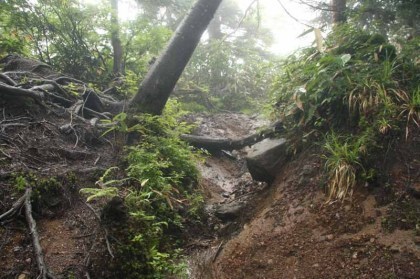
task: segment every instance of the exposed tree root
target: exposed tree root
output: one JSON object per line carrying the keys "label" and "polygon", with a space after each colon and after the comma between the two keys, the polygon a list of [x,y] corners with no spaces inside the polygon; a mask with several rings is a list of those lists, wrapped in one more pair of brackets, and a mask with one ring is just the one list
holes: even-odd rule
{"label": "exposed tree root", "polygon": [[36,259],[39,272],[40,272],[37,278],[46,279],[54,279],[54,276],[50,272],[46,264],[45,263],[39,239],[39,235],[37,230],[36,223],[32,215],[32,209],[31,200],[32,189],[31,187],[27,187],[24,194],[16,201],[8,211],[0,215],[0,222],[8,218],[13,217],[24,205],[26,219],[30,232],[32,239],[34,250],[35,257]]}
{"label": "exposed tree root", "polygon": [[25,192],[25,194],[18,199],[12,206],[9,210],[1,215],[0,216],[0,222],[12,217],[21,209],[24,203],[26,198],[27,192]]}
{"label": "exposed tree root", "polygon": [[32,238],[33,246],[38,268],[40,273],[37,278],[48,279],[54,279],[54,277],[50,272],[46,264],[45,264],[41,246],[40,244],[38,232],[36,227],[36,223],[32,215],[32,207],[30,199],[31,198],[32,188],[27,186],[26,190],[24,203],[25,207],[25,214]]}

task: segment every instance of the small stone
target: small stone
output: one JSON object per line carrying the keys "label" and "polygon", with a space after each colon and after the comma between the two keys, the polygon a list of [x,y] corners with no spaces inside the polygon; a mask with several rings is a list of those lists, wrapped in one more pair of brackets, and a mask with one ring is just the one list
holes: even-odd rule
{"label": "small stone", "polygon": [[225,193],[222,193],[222,197],[227,198],[231,197],[229,196],[231,195],[227,192],[223,192]]}
{"label": "small stone", "polygon": [[27,258],[25,261],[27,264],[31,264],[32,259],[31,258]]}
{"label": "small stone", "polygon": [[20,246],[16,246],[13,248],[13,252],[16,252],[14,253],[21,251],[22,249],[22,247]]}
{"label": "small stone", "polygon": [[370,238],[370,242],[373,243],[375,242],[375,238]]}
{"label": "small stone", "polygon": [[317,263],[312,266],[313,267],[318,268],[320,265]]}
{"label": "small stone", "polygon": [[357,259],[358,255],[358,252],[354,252],[356,253],[353,253],[352,257],[353,259]]}
{"label": "small stone", "polygon": [[334,239],[334,235],[332,234],[330,234],[326,236],[327,240],[333,240]]}
{"label": "small stone", "polygon": [[18,276],[18,279],[29,279],[30,278],[28,273],[26,272],[23,273]]}
{"label": "small stone", "polygon": [[347,206],[344,206],[345,211],[347,212],[351,210],[351,206],[349,205],[345,205]]}
{"label": "small stone", "polygon": [[273,260],[271,259],[269,259],[267,263],[270,265],[274,264],[273,263]]}

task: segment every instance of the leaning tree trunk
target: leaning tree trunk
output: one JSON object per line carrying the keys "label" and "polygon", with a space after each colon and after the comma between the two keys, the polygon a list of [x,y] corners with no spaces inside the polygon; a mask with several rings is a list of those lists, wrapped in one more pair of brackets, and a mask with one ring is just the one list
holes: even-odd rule
{"label": "leaning tree trunk", "polygon": [[189,13],[180,25],[165,50],[154,64],[141,84],[137,93],[129,103],[130,110],[134,112],[143,112],[153,114],[161,114],[162,111],[175,85],[192,55],[199,42],[201,37],[214,15],[218,7],[222,0],[198,0]]}
{"label": "leaning tree trunk", "polygon": [[333,16],[333,24],[338,24],[346,22],[346,0],[332,0]]}
{"label": "leaning tree trunk", "polygon": [[113,73],[116,77],[123,73],[123,64],[122,60],[123,56],[123,49],[121,43],[121,41],[119,35],[119,30],[120,28],[118,18],[118,0],[110,0],[111,4],[111,42],[113,50]]}

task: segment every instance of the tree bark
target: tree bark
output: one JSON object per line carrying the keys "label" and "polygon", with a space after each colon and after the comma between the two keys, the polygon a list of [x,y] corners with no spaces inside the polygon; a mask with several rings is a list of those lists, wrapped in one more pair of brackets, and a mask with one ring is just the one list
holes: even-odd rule
{"label": "tree bark", "polygon": [[119,9],[118,8],[118,0],[110,0],[111,4],[111,42],[113,50],[113,73],[116,77],[123,73],[124,69],[123,68],[123,49],[121,43],[121,41],[119,36],[119,32],[120,26],[119,28],[118,13]]}
{"label": "tree bark", "polygon": [[332,0],[333,16],[333,24],[338,24],[346,22],[346,0]]}
{"label": "tree bark", "polygon": [[159,115],[162,111],[174,87],[192,55],[199,42],[201,37],[214,15],[222,0],[198,0],[189,13],[180,25],[165,50],[154,64],[141,84],[137,93],[129,103],[129,107],[132,112],[142,112]]}

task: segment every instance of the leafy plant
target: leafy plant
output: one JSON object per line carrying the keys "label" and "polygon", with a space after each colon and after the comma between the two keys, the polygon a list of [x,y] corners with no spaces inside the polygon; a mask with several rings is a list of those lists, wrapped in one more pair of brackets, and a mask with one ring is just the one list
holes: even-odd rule
{"label": "leafy plant", "polygon": [[[167,278],[168,276],[185,277],[185,269],[180,252],[177,248],[177,243],[172,240],[173,235],[180,232],[187,218],[194,218],[199,219],[202,198],[198,191],[193,188],[197,180],[198,172],[195,167],[194,161],[197,156],[192,153],[192,149],[184,142],[180,140],[179,135],[188,132],[191,126],[178,120],[185,113],[180,107],[177,101],[170,100],[162,116],[142,115],[134,116],[135,124],[130,127],[127,123],[127,116],[124,112],[116,116],[109,124],[114,123],[107,133],[114,130],[122,134],[133,132],[138,133],[140,140],[138,144],[126,147],[126,168],[117,172],[117,167],[109,168],[96,183],[101,189],[88,188],[82,189],[82,193],[89,195],[88,200],[118,195],[123,198],[129,213],[129,217],[126,228],[119,233],[124,236],[116,246],[117,254],[114,270],[126,278]],[[121,178],[121,171],[125,177]]]}
{"label": "leafy plant", "polygon": [[96,199],[103,198],[110,198],[114,197],[118,195],[118,188],[114,187],[108,187],[99,189],[93,188],[86,188],[80,189],[80,193],[83,194],[88,195],[87,200],[87,202],[89,202]]}
{"label": "leafy plant", "polygon": [[[325,40],[326,52],[320,52],[315,48],[307,48],[287,58],[284,63],[272,86],[272,101],[273,115],[282,119],[291,134],[299,134],[302,141],[310,142],[314,140],[324,141],[326,168],[329,177],[328,190],[329,200],[336,199],[342,200],[351,193],[358,179],[369,177],[363,173],[366,167],[363,158],[366,154],[375,152],[388,145],[387,141],[392,139],[391,135],[398,135],[404,125],[406,129],[406,138],[411,129],[419,129],[419,109],[420,91],[418,81],[419,66],[403,48],[402,55],[398,55],[394,46],[389,44],[384,35],[372,34],[349,25],[343,24],[332,31]],[[330,133],[324,140],[320,136],[326,133]],[[411,49],[411,42],[406,45]]]}
{"label": "leafy plant", "polygon": [[325,165],[329,176],[328,189],[328,200],[338,199],[342,200],[347,196],[352,194],[353,189],[356,184],[357,172],[358,169],[362,168],[361,157],[365,149],[365,145],[366,143],[365,138],[361,138],[355,141],[348,137],[341,137],[333,132],[329,135],[328,135],[323,146],[327,153],[328,154],[322,156],[326,161]]}

